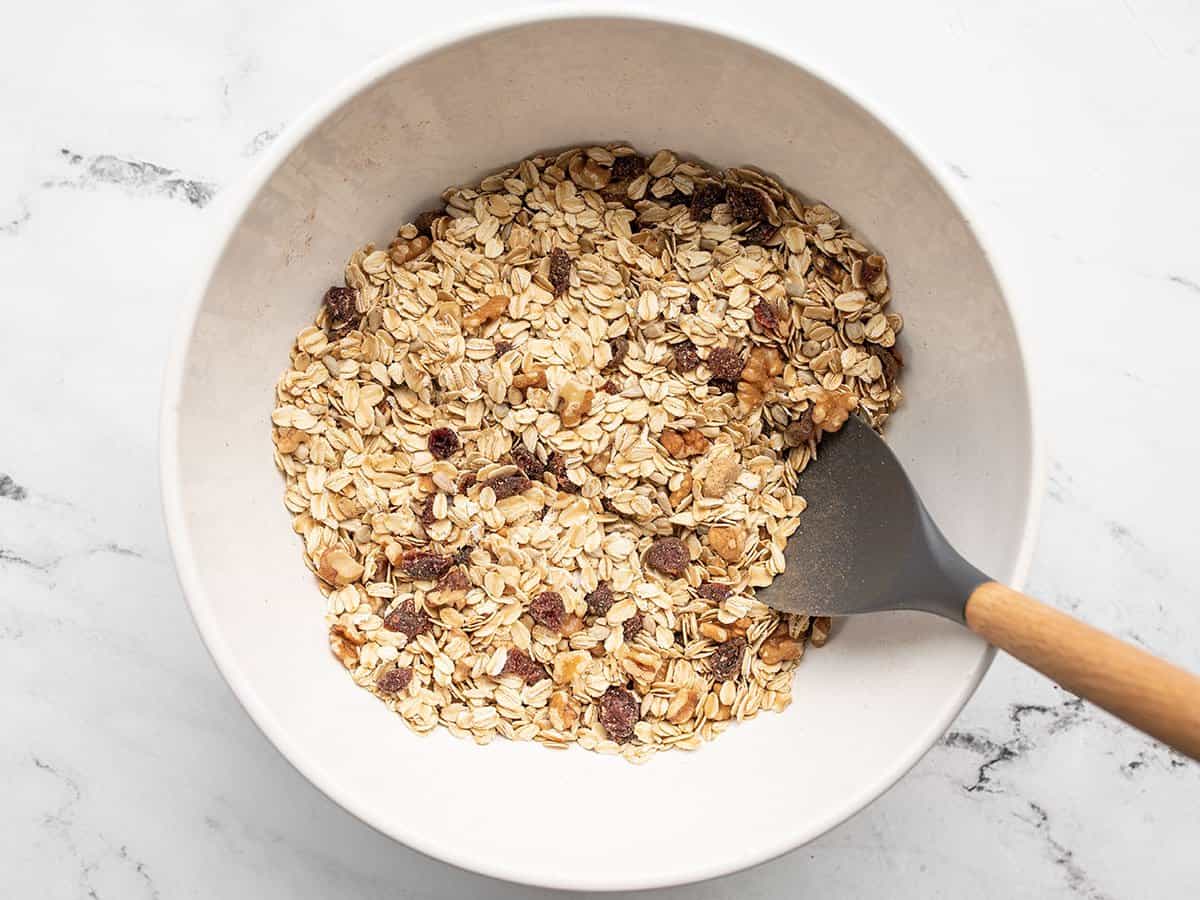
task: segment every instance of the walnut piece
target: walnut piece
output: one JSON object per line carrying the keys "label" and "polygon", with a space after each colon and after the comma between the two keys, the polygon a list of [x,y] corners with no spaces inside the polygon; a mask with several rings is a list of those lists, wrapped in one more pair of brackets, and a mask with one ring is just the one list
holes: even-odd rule
{"label": "walnut piece", "polygon": [[553,679],[556,684],[562,684],[569,683],[578,673],[586,668],[592,658],[586,650],[573,650],[559,653],[555,657],[553,663]]}
{"label": "walnut piece", "polygon": [[660,442],[673,459],[683,459],[703,454],[709,447],[709,440],[698,430],[693,427],[684,432],[664,431],[660,437]]}
{"label": "walnut piece", "polygon": [[626,645],[618,654],[622,668],[639,683],[648,684],[654,681],[662,661],[658,654],[644,648]]}
{"label": "walnut piece", "polygon": [[721,643],[729,639],[730,633],[723,627],[715,622],[705,622],[700,624],[699,629],[700,634],[705,637],[716,642]]}
{"label": "walnut piece", "polygon": [[519,389],[526,389],[531,387],[544,388],[547,386],[547,380],[545,367],[540,366],[535,366],[530,372],[515,374],[512,381],[512,386]]}
{"label": "walnut piece", "polygon": [[334,626],[329,632],[329,643],[331,651],[347,669],[355,669],[358,664],[358,652],[356,647],[350,639],[345,629],[340,626]]}
{"label": "walnut piece", "polygon": [[394,264],[401,265],[406,262],[417,258],[429,250],[432,243],[431,239],[426,236],[420,235],[411,239],[398,238],[392,241],[388,249],[388,256]]}
{"label": "walnut piece", "polygon": [[709,528],[707,539],[709,547],[727,562],[733,563],[738,561],[741,557],[745,544],[746,535],[739,526],[729,525],[714,525]]}
{"label": "walnut piece", "polygon": [[555,729],[561,732],[568,731],[575,726],[579,718],[579,709],[566,690],[558,690],[551,695],[548,707],[549,716],[551,723]]}
{"label": "walnut piece", "polygon": [[825,616],[812,617],[810,625],[810,641],[813,647],[819,648],[825,645],[830,635],[832,622],[831,617]]}
{"label": "walnut piece", "polygon": [[761,406],[772,387],[775,379],[783,370],[783,361],[778,351],[774,348],[754,346],[751,350],[748,358],[742,369],[736,392],[741,407],[745,410],[754,410]]}
{"label": "walnut piece", "polygon": [[680,486],[669,494],[669,501],[673,510],[679,511],[681,503],[691,494],[693,483],[693,476],[689,473],[684,473]]}
{"label": "walnut piece", "polygon": [[812,422],[823,432],[834,432],[840,429],[845,423],[850,415],[858,406],[858,397],[848,391],[822,391],[817,397],[812,400]]}
{"label": "walnut piece", "polygon": [[569,380],[559,391],[558,414],[563,426],[569,428],[576,427],[590,411],[595,392]]}
{"label": "walnut piece", "polygon": [[321,558],[317,574],[325,581],[342,586],[350,584],[361,578],[365,571],[364,566],[357,562],[349,552],[340,547],[331,547],[325,551]]}
{"label": "walnut piece", "polygon": [[684,723],[691,719],[699,706],[701,698],[701,690],[697,685],[691,684],[684,686],[679,686],[669,702],[666,714],[667,721],[672,724],[679,725]]}
{"label": "walnut piece", "polygon": [[786,624],[780,623],[760,647],[759,654],[764,663],[771,665],[786,661],[792,661],[800,658],[803,652],[803,644],[798,640],[791,637]]}
{"label": "walnut piece", "polygon": [[479,307],[465,316],[463,320],[463,328],[470,331],[477,330],[484,324],[502,315],[508,309],[509,298],[503,294],[492,296]]}
{"label": "walnut piece", "polygon": [[709,463],[707,476],[703,480],[701,491],[704,496],[710,498],[720,498],[724,496],[741,475],[742,470],[736,450],[726,444],[722,444],[714,453]]}

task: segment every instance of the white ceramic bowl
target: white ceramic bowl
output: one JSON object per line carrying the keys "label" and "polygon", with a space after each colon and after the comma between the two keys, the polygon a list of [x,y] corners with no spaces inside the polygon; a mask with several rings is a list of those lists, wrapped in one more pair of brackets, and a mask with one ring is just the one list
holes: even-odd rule
{"label": "white ceramic bowl", "polygon": [[574,749],[566,754],[501,740],[484,749],[439,732],[420,738],[351,680],[328,653],[320,595],[302,563],[273,463],[268,419],[274,386],[296,331],[310,320],[327,285],[340,282],[344,259],[366,239],[385,244],[396,226],[432,204],[443,185],[469,182],[534,150],[622,138],[645,150],[668,146],[718,165],[753,163],[841,211],[856,232],[888,254],[897,309],[905,315],[906,407],[893,420],[889,436],[944,530],[969,557],[998,577],[1020,582],[1030,547],[1038,476],[1030,399],[1019,342],[995,274],[966,216],[933,165],[860,104],[799,64],[727,37],[657,20],[568,18],[518,21],[390,58],[343,87],[284,135],[231,205],[220,251],[191,311],[166,379],[162,429],[162,467],[167,526],[184,590],[213,659],[255,721],[288,759],[328,796],[375,828],[421,851],[464,868],[519,882],[576,889],[645,888],[708,878],[759,862],[810,841],[863,807],[901,777],[937,740],[974,690],[992,658],[988,648],[962,628],[916,613],[847,620],[827,649],[807,654],[796,675],[794,704],[782,715],[765,714],[694,753],[662,753],[644,767]]}

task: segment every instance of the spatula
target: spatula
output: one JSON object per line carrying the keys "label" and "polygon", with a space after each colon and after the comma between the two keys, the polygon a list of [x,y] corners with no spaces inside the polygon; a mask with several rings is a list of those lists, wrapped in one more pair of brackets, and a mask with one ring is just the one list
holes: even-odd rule
{"label": "spatula", "polygon": [[759,597],[781,611],[835,616],[892,610],[919,610],[952,619],[1087,700],[1194,759],[1200,759],[1200,678],[1186,671],[989,578],[958,554],[934,523],[894,454],[870,427],[853,415],[840,431],[826,435],[816,460],[802,474],[798,492],[809,501],[798,531],[787,543],[785,571]]}

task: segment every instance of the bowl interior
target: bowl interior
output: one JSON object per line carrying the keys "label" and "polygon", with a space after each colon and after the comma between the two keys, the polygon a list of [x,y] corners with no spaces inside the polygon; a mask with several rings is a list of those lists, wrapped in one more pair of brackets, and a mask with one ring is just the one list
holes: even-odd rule
{"label": "bowl interior", "polygon": [[755,164],[809,197],[826,201],[890,259],[896,309],[905,316],[906,402],[889,435],[945,533],[978,565],[1002,578],[1014,575],[1025,533],[1033,454],[1027,384],[1012,323],[986,258],[958,210],[919,159],[884,126],[833,87],[785,60],[712,33],[650,21],[574,19],[531,23],[475,36],[400,64],[335,107],[306,135],[296,137],[279,164],[252,195],[211,277],[167,397],[164,443],[168,522],[185,589],[212,654],[254,718],[288,758],[329,795],[370,824],[416,848],[468,868],[513,880],[575,888],[647,887],[713,876],[767,858],[814,837],[859,809],[896,780],[934,741],[968,697],[989,659],[987,647],[963,629],[921,614],[883,615],[846,620],[826,649],[807,654],[797,675],[793,707],[734,729],[697,753],[663,753],[642,768],[578,750],[562,753],[499,741],[484,749],[437,732],[421,739],[348,678],[328,652],[320,596],[301,560],[272,461],[268,416],[290,345],[353,249],[369,239],[384,244],[398,224],[433,204],[442,186],[470,181],[538,149],[621,139],[647,150],[668,146],[718,165]]}

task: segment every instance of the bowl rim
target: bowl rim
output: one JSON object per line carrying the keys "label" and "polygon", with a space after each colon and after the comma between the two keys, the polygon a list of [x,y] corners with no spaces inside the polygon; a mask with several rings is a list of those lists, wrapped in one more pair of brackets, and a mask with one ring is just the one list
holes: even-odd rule
{"label": "bowl rim", "polygon": [[228,647],[221,640],[194,558],[185,521],[180,480],[178,430],[186,361],[201,309],[219,265],[256,196],[296,148],[336,109],[409,63],[485,34],[544,22],[589,20],[632,21],[688,29],[737,42],[794,66],[838,92],[895,137],[917,159],[951,201],[982,252],[1013,326],[1028,402],[1031,465],[1020,544],[1009,583],[1020,589],[1026,580],[1034,553],[1047,472],[1039,408],[1025,327],[1009,299],[1009,283],[984,237],[971,204],[952,176],[950,168],[840,75],[834,77],[784,44],[746,33],[746,28],[705,15],[688,16],[674,11],[650,12],[618,2],[484,15],[403,43],[342,80],[294,119],[241,179],[219,197],[216,236],[197,287],[182,306],[165,366],[160,412],[159,444],[162,509],[170,550],[189,611],[210,657],[249,717],[285,760],[328,798],[369,827],[418,852],[465,870],[515,883],[577,891],[637,890],[670,887],[714,878],[763,863],[809,843],[854,816],[896,784],[934,746],[970,700],[995,656],[995,648],[987,645],[956,698],[941,715],[932,720],[887,772],[860,787],[838,810],[803,828],[781,831],[778,840],[745,852],[736,860],[697,862],[647,877],[628,878],[616,871],[599,878],[563,872],[551,878],[543,870],[471,859],[453,846],[411,829],[375,823],[372,811],[355,802],[309,758],[304,748],[293,743],[247,679],[243,678]]}

